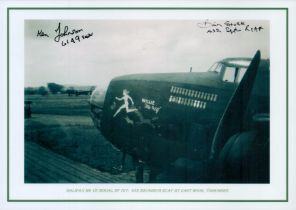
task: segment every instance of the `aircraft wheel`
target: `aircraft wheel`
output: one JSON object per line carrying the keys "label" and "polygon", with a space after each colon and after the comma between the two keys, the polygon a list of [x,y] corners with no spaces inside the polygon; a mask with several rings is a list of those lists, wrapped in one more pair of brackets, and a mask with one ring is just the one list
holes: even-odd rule
{"label": "aircraft wheel", "polygon": [[220,153],[217,161],[217,165],[219,177],[217,179],[218,182],[232,183],[269,183],[269,139],[262,141],[261,136],[255,131],[250,131],[233,135],[227,142]]}

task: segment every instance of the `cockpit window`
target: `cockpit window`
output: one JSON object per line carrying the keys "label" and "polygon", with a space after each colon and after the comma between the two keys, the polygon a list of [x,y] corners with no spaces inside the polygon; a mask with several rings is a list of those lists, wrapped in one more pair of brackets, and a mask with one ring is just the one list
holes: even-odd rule
{"label": "cockpit window", "polygon": [[222,79],[222,80],[226,82],[230,82],[235,83],[233,82],[239,83],[242,79],[247,69],[248,68],[242,67],[231,67],[225,66],[224,73]]}
{"label": "cockpit window", "polygon": [[247,67],[250,63],[250,61],[245,60],[247,61],[241,60],[243,61],[237,60],[233,61],[223,62],[218,62],[211,66],[212,67],[208,70],[211,72],[217,73],[219,74],[222,81],[232,83],[239,83],[242,79],[245,73],[246,73]]}
{"label": "cockpit window", "polygon": [[211,66],[212,67],[208,70],[212,72],[220,73],[223,67],[223,64],[219,62],[218,62]]}
{"label": "cockpit window", "polygon": [[90,103],[97,106],[103,106],[103,104],[105,96],[105,91],[100,90],[102,89],[96,88],[92,93],[90,99]]}
{"label": "cockpit window", "polygon": [[232,67],[226,67],[224,73],[222,80],[226,82],[234,82],[235,80],[235,69]]}
{"label": "cockpit window", "polygon": [[247,60],[237,60],[235,61],[229,61],[228,63],[232,65],[233,65],[248,66],[249,66],[249,65],[251,61]]}
{"label": "cockpit window", "polygon": [[238,83],[242,80],[243,77],[246,72],[247,68],[239,68],[239,69],[236,79]]}

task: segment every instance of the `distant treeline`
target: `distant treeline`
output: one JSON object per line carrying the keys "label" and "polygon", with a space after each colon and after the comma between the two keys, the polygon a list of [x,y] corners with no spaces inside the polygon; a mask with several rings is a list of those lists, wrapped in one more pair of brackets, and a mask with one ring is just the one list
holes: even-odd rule
{"label": "distant treeline", "polygon": [[68,94],[69,96],[74,95],[78,96],[79,95],[90,95],[91,93],[95,88],[95,86],[65,86],[60,84],[54,83],[49,83],[48,82],[47,87],[43,86],[37,87],[26,87],[24,91],[25,95],[40,95],[45,96],[49,94]]}

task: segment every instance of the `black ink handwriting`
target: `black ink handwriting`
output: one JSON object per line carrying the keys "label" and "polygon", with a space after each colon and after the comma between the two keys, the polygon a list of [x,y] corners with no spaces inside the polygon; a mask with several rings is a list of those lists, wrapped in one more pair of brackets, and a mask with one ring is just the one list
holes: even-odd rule
{"label": "black ink handwriting", "polygon": [[71,43],[75,44],[76,43],[81,42],[82,40],[90,38],[92,35],[93,37],[93,33],[89,33],[85,35],[76,35],[75,37],[69,38],[65,40],[62,40],[61,43],[62,46],[65,46]]}
{"label": "black ink handwriting", "polygon": [[262,26],[258,26],[252,27],[249,25],[248,24],[245,28],[245,31],[254,32],[259,32],[264,29],[263,28]]}
{"label": "black ink handwriting", "polygon": [[227,32],[231,34],[236,33],[242,31],[242,30],[236,27],[232,28],[233,27],[227,27],[225,28],[226,32]]}
{"label": "black ink handwriting", "polygon": [[244,26],[245,24],[245,22],[243,21],[237,21],[235,22],[227,21],[223,23],[225,24],[224,25],[228,27],[229,27]]}
{"label": "black ink handwriting", "polygon": [[211,22],[208,20],[205,21],[200,23],[197,23],[197,25],[199,28],[203,28],[218,27],[222,27],[222,24],[220,24],[215,22]]}
{"label": "black ink handwriting", "polygon": [[54,37],[54,41],[59,42],[61,38],[67,36],[77,34],[83,31],[83,29],[77,29],[79,30],[73,29],[71,31],[67,31],[69,30],[69,27],[68,26],[64,26],[63,31],[61,29],[61,25],[60,21],[56,30],[55,28],[55,31],[57,34],[55,38]]}
{"label": "black ink handwriting", "polygon": [[220,21],[220,24],[218,20],[217,22],[213,21],[205,20],[205,21],[197,23],[197,26],[200,28],[204,29],[206,33],[211,34],[220,33],[235,34],[245,32],[259,32],[263,30],[263,27],[259,25],[251,25],[246,23],[246,21]]}
{"label": "black ink handwriting", "polygon": [[48,37],[50,36],[42,31],[43,30],[38,30],[37,35],[37,37]]}

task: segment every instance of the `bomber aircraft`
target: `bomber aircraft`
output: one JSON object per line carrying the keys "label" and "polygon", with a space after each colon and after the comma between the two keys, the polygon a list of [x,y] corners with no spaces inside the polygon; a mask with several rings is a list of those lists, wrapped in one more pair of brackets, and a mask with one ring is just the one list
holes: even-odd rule
{"label": "bomber aircraft", "polygon": [[104,103],[100,103],[103,97],[98,94],[98,90],[94,90],[90,99],[92,119],[105,138],[124,153],[131,155],[137,162],[136,172],[136,182],[143,182],[143,166],[150,168],[149,182],[154,183],[269,183],[269,95],[269,59],[262,59],[258,50],[253,58],[227,58],[217,62],[206,72],[167,73],[126,75],[114,78],[110,83],[104,99]]}

